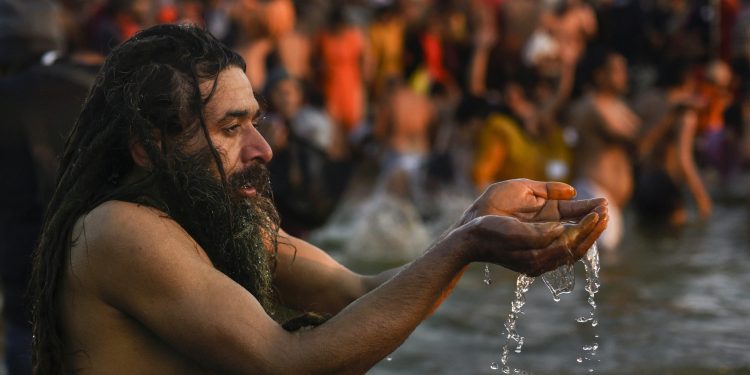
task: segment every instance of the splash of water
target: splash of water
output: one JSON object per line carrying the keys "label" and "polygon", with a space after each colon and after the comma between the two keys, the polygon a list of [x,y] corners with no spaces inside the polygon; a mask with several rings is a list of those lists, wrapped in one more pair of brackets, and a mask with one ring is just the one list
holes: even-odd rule
{"label": "splash of water", "polygon": [[[600,268],[599,253],[595,243],[581,260],[585,267],[586,273],[586,285],[584,289],[588,294],[588,302],[591,308],[587,316],[577,317],[576,322],[584,324],[590,322],[591,327],[595,327],[599,324],[596,318],[596,310],[597,306],[595,300],[595,296],[599,289],[600,285],[599,274]],[[597,355],[598,344],[596,341],[591,344],[584,345],[582,348],[585,356],[577,358],[578,363],[587,367],[589,373],[594,373],[594,362],[600,362],[600,360],[593,358]],[[598,334],[594,334],[594,340],[598,340]]]}
{"label": "splash of water", "polygon": [[564,265],[552,271],[546,273],[542,275],[542,279],[549,289],[553,296],[554,302],[560,302],[560,294],[570,293],[574,290],[575,280],[574,268],[572,264],[569,265]]}
{"label": "splash of water", "polygon": [[[516,342],[515,353],[521,353],[524,342],[524,337],[519,334],[516,329],[517,321],[523,313],[522,309],[526,302],[526,294],[534,280],[534,278],[519,273],[516,282],[515,300],[511,304],[511,310],[505,323],[506,335],[506,341],[502,349],[500,364],[493,362],[490,367],[493,369],[501,369],[504,374],[510,374],[511,369],[509,365],[511,340]],[[525,374],[525,370],[513,369],[515,374]]]}
{"label": "splash of water", "polygon": [[484,277],[483,282],[488,286],[492,284],[492,280],[490,274],[490,270],[488,264],[485,264],[484,269]]}
{"label": "splash of water", "polygon": [[[524,343],[524,337],[517,332],[517,321],[523,313],[522,308],[526,302],[526,294],[535,279],[519,273],[516,283],[515,299],[511,304],[511,310],[505,324],[507,336],[502,350],[500,363],[492,362],[489,367],[493,370],[501,370],[503,374],[510,374],[512,369],[509,365],[511,340],[516,342],[515,352],[520,354]],[[588,295],[587,301],[591,308],[588,315],[576,318],[577,323],[589,323],[593,327],[597,327],[595,294],[599,291],[600,284],[599,277],[600,265],[598,249],[595,242],[580,261],[584,264],[586,274],[586,284],[584,288]],[[543,275],[542,279],[550,290],[556,302],[560,300],[560,294],[569,293],[573,290],[575,278],[573,265],[565,265]],[[588,366],[588,373],[594,373],[593,362],[601,362],[595,358],[599,346],[597,342],[582,346],[585,355],[576,359],[579,364]],[[484,281],[487,286],[491,284],[489,267],[485,264],[484,271]],[[528,372],[518,369],[513,369],[513,374],[524,375]],[[593,339],[597,340],[599,336],[595,334]]]}

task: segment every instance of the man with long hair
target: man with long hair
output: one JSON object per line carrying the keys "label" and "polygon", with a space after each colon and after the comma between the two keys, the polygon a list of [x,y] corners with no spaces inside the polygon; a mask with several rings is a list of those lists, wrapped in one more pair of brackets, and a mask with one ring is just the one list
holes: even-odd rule
{"label": "man with long hair", "polygon": [[[271,158],[271,149],[255,127],[259,109],[241,58],[203,30],[188,26],[160,25],[141,32],[112,51],[100,73],[69,138],[35,258],[31,285],[35,372],[40,374],[79,373],[176,374],[199,373],[362,373],[394,350],[445,297],[470,262],[493,262],[533,276],[579,259],[607,225],[606,200],[570,201],[575,192],[568,185],[520,180],[491,185],[471,206],[450,232],[440,238],[418,259],[405,266],[373,276],[356,275],[313,246],[281,231],[270,193],[265,165]],[[286,310],[316,313],[282,324]]]}

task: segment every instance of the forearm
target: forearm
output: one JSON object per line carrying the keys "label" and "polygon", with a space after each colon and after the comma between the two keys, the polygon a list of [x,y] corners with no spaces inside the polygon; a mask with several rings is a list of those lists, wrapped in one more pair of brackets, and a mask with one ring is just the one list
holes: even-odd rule
{"label": "forearm", "polygon": [[457,274],[467,263],[456,249],[442,243],[431,249],[422,257],[407,266],[393,277],[350,305],[329,321],[312,330],[299,333],[295,348],[299,360],[294,362],[305,364],[304,372],[315,373],[347,372],[356,373],[364,372],[398,347],[415,328],[428,314]]}
{"label": "forearm", "polygon": [[695,130],[695,126],[691,123],[684,123],[680,136],[678,149],[680,162],[688,187],[697,204],[701,217],[706,217],[710,214],[711,206],[711,199],[702,181],[693,157],[693,146]]}
{"label": "forearm", "polygon": [[362,286],[361,290],[363,291],[362,295],[366,294],[375,289],[389,280],[403,270],[409,267],[411,263],[401,266],[392,268],[374,275],[365,275],[361,276],[361,282]]}
{"label": "forearm", "polygon": [[[368,276],[362,276],[362,290],[367,294],[389,280],[402,271],[409,268],[411,264],[407,264],[403,266],[390,269],[382,272],[376,275]],[[444,288],[439,297],[430,310],[431,315],[450,294],[469,266],[464,266],[460,271],[455,274],[448,285]],[[459,220],[441,235],[440,240],[454,229],[476,217],[476,212],[471,206],[462,216]]]}

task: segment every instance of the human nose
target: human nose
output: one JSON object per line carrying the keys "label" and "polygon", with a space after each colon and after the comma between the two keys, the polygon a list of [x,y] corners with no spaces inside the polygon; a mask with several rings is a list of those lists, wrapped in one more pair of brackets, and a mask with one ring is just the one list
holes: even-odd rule
{"label": "human nose", "polygon": [[267,164],[272,159],[273,153],[270,145],[255,127],[252,127],[247,133],[246,138],[242,147],[242,154],[241,152],[242,161],[245,163],[255,160],[260,160]]}

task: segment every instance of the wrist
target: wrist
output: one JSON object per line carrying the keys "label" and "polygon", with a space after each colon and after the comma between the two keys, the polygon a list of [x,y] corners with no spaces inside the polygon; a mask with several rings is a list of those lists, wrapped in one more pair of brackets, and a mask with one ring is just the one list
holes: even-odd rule
{"label": "wrist", "polygon": [[435,243],[429,252],[441,258],[446,258],[442,261],[448,262],[456,267],[460,269],[468,265],[474,261],[471,251],[470,238],[466,232],[466,223],[458,223],[453,227],[445,232],[438,242]]}
{"label": "wrist", "polygon": [[457,228],[467,223],[480,216],[476,203],[474,202],[465,210],[460,219],[451,229],[452,230]]}

